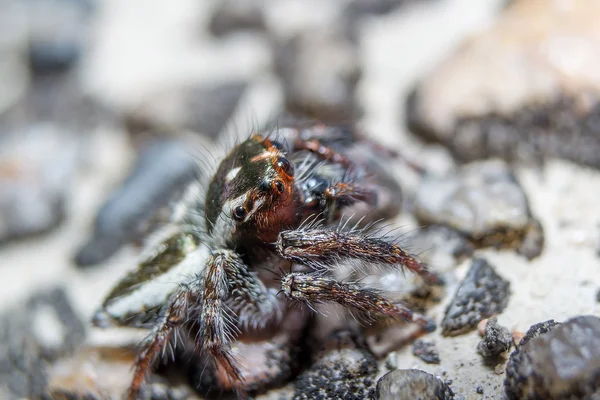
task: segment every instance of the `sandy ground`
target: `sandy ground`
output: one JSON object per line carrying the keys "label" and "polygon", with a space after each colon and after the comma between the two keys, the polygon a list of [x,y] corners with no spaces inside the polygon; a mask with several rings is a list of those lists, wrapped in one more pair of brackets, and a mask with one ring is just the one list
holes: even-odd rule
{"label": "sandy ground", "polygon": [[[266,43],[259,37],[234,37],[219,46],[203,37],[198,27],[205,21],[213,4],[209,2],[157,0],[105,0],[99,16],[95,41],[83,78],[89,91],[111,102],[126,106],[150,88],[169,82],[197,80],[207,82],[238,77],[252,77],[252,90],[246,95],[228,128],[229,133],[246,132],[253,123],[263,121],[275,114],[280,105],[281,93],[278,84],[267,71],[271,61]],[[528,195],[534,215],[540,219],[545,231],[545,251],[531,263],[512,252],[480,251],[495,267],[498,273],[511,282],[512,293],[508,307],[498,321],[510,329],[524,331],[532,324],[549,319],[560,321],[581,314],[600,314],[600,304],[596,302],[596,293],[600,287],[600,260],[596,254],[600,238],[600,173],[563,162],[551,161],[544,172],[520,167],[517,174]],[[401,101],[419,77],[469,33],[485,27],[492,20],[501,2],[496,0],[444,0],[433,3],[412,5],[385,16],[373,18],[364,24],[361,31],[361,49],[366,65],[358,93],[367,113],[361,122],[364,129],[386,144],[441,168],[449,164],[444,152],[423,149],[407,135],[401,122],[403,112]],[[0,282],[4,283],[0,295],[0,309],[6,309],[40,288],[57,284],[65,285],[73,303],[84,316],[89,316],[122,273],[133,266],[137,253],[132,247],[125,249],[103,265],[84,271],[76,269],[71,262],[74,253],[86,238],[96,211],[110,189],[122,179],[132,159],[133,151],[117,132],[101,131],[92,134],[97,154],[79,174],[73,185],[67,221],[49,235],[14,243],[0,249]],[[402,368],[420,368],[453,381],[452,389],[466,399],[501,399],[503,375],[484,365],[475,350],[478,337],[476,332],[454,338],[443,338],[437,332],[431,335],[440,350],[441,365],[429,365],[412,356],[410,346],[396,352],[398,366]],[[288,0],[269,14],[269,23],[289,30],[327,16],[296,15],[292,19],[285,7],[305,9]],[[108,342],[114,333],[92,330],[89,337],[91,343]],[[451,296],[429,313],[439,321]],[[402,215],[399,221],[407,231],[416,225],[410,216]],[[457,280],[465,274],[471,262],[466,262],[456,268]],[[484,395],[475,393],[476,386],[483,386]],[[452,294],[456,288],[451,285],[446,289]]]}

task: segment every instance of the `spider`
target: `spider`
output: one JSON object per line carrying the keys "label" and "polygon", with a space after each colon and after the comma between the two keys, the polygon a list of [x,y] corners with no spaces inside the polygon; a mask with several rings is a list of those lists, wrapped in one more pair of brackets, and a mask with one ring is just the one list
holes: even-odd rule
{"label": "spider", "polygon": [[[114,288],[94,317],[94,323],[101,328],[110,325],[149,328],[151,333],[141,344],[128,393],[129,400],[138,397],[146,375],[162,353],[187,335],[193,342],[194,348],[213,368],[217,385],[245,397],[250,390],[274,380],[281,370],[267,363],[243,361],[260,359],[253,343],[275,343],[298,340],[308,323],[310,314],[322,304],[331,303],[355,313],[379,320],[403,320],[418,324],[421,333],[436,329],[432,321],[387,298],[375,289],[361,284],[359,279],[343,279],[363,275],[373,266],[413,271],[431,282],[438,278],[414,257],[385,236],[369,233],[369,226],[398,214],[397,183],[367,157],[350,156],[350,147],[358,148],[360,155],[369,146],[382,153],[383,149],[367,139],[352,137],[343,128],[314,124],[307,127],[277,129],[274,136],[255,134],[239,144],[220,162],[202,197],[198,195],[201,184],[193,185],[181,202],[182,217],[178,219],[177,230]],[[344,277],[340,270],[349,263],[351,274]],[[294,357],[288,355],[278,360],[283,363]]]}

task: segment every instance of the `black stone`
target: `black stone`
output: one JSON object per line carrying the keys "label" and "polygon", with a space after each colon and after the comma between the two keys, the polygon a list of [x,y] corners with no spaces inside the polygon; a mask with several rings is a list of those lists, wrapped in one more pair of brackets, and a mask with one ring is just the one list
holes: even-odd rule
{"label": "black stone", "polygon": [[433,375],[420,370],[412,369],[397,369],[386,374],[378,381],[376,399],[383,400],[396,400],[400,399],[423,400],[428,400],[432,399],[441,400],[449,400],[454,399],[454,394],[448,385]]}
{"label": "black stone", "polygon": [[493,317],[488,320],[486,324],[483,340],[478,343],[477,350],[485,359],[492,359],[496,358],[501,354],[508,351],[512,344],[512,337],[510,332],[507,328],[500,326],[497,322],[497,318]]}
{"label": "black stone", "polygon": [[374,397],[376,384],[375,377],[378,368],[376,358],[361,341],[347,331],[340,331],[333,334],[326,342],[323,349],[318,353],[312,366],[299,375],[294,384],[295,390],[293,400],[319,400],[338,399],[342,398],[352,400],[369,399]]}
{"label": "black stone", "polygon": [[511,400],[521,399],[526,400],[555,399],[597,399],[600,395],[600,318],[593,316],[579,316],[560,324],[550,321],[532,326],[511,355],[506,368],[506,376],[504,384],[507,398]]}
{"label": "black stone", "polygon": [[478,258],[473,260],[470,270],[458,289],[452,301],[446,310],[442,325],[442,335],[447,336],[455,336],[473,330],[481,320],[502,312],[508,303],[510,291],[510,283],[497,274],[492,266],[484,259]]}
{"label": "black stone", "polygon": [[427,342],[423,340],[418,340],[413,343],[412,351],[414,355],[422,360],[427,363],[434,364],[439,364],[440,360],[439,353],[436,347],[434,342]]}
{"label": "black stone", "polygon": [[196,177],[197,166],[183,144],[177,141],[163,140],[158,140],[149,145],[143,150],[130,174],[120,187],[116,189],[99,211],[95,221],[93,237],[78,252],[75,257],[75,262],[80,266],[87,266],[99,263],[110,257],[124,245],[142,236],[147,230],[153,216],[177,197],[184,188],[188,184]]}

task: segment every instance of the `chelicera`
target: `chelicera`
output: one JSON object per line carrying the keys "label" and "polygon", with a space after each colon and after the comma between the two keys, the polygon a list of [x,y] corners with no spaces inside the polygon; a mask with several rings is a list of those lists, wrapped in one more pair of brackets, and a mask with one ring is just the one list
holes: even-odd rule
{"label": "chelicera", "polygon": [[[194,184],[180,205],[186,211],[177,223],[177,230],[111,292],[94,319],[97,326],[116,325],[150,328],[151,332],[141,346],[128,396],[131,400],[138,395],[145,376],[165,349],[187,337],[212,370],[215,385],[221,389],[235,391],[242,397],[250,391],[290,378],[289,369],[273,367],[273,363],[261,362],[266,347],[282,365],[294,358],[285,349],[285,343],[301,340],[312,311],[327,303],[336,304],[355,314],[381,320],[404,320],[418,324],[422,333],[436,328],[431,321],[388,299],[376,290],[360,283],[360,278],[370,267],[407,269],[431,280],[437,280],[419,261],[386,237],[369,234],[365,227],[368,218],[390,218],[398,211],[393,195],[384,205],[381,194],[388,179],[366,159],[351,159],[345,152],[351,145],[370,146],[369,141],[350,139],[338,128],[315,125],[305,129],[279,129],[273,139],[257,134],[237,145],[220,163],[205,190]],[[347,260],[352,266],[352,280],[343,279],[338,272]],[[350,224],[345,213],[354,217]]]}

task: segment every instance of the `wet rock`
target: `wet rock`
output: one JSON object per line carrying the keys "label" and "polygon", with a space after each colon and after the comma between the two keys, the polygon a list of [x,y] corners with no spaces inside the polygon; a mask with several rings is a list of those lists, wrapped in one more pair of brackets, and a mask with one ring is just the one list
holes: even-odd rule
{"label": "wet rock", "polygon": [[433,375],[417,369],[399,369],[386,374],[377,382],[377,393],[375,398],[381,400],[396,400],[400,399],[423,400],[435,399],[440,400],[449,400],[454,398],[454,394],[447,384]]}
{"label": "wet rock", "polygon": [[510,283],[497,274],[494,269],[486,260],[479,258],[474,260],[466,277],[459,287],[452,301],[447,308],[442,323],[442,335],[447,336],[455,336],[475,329],[480,321],[502,312],[508,303],[510,291]]}
{"label": "wet rock", "polygon": [[329,338],[321,351],[316,354],[314,364],[298,376],[294,384],[295,390],[293,400],[324,399],[357,399],[373,398],[375,391],[375,377],[378,368],[376,359],[359,340],[347,331],[338,331]]}
{"label": "wet rock", "polygon": [[484,336],[482,341],[479,342],[477,346],[477,350],[485,359],[493,359],[506,352],[510,349],[512,342],[512,336],[509,330],[497,323],[497,318],[493,317],[488,320],[485,326]]}
{"label": "wet rock", "polygon": [[543,248],[543,231],[541,225],[532,215],[526,195],[508,166],[502,160],[487,160],[466,165],[460,168],[457,173],[443,177],[430,176],[425,178],[416,194],[415,215],[421,223],[441,225],[454,229],[467,237],[478,247],[516,248],[517,252],[530,259],[539,255]]}
{"label": "wet rock", "polygon": [[102,262],[115,253],[125,244],[138,238],[152,229],[152,219],[162,209],[166,208],[184,189],[196,176],[197,166],[195,162],[185,146],[180,141],[164,139],[151,142],[142,152],[128,177],[123,183],[111,196],[99,211],[94,224],[94,231],[92,237],[78,252],[75,257],[75,262],[80,266],[88,266]]}
{"label": "wet rock", "polygon": [[551,321],[533,326],[510,357],[506,371],[505,388],[508,399],[553,399],[597,399],[600,395],[600,318],[593,316],[578,316],[559,325]]}
{"label": "wet rock", "polygon": [[594,66],[600,63],[600,36],[594,16],[600,14],[600,4],[593,0],[558,2],[520,0],[509,3],[494,27],[468,39],[419,84],[408,100],[406,104],[409,128],[424,138],[445,144],[462,162],[494,156],[517,161],[537,162],[546,157],[561,157],[586,165],[600,167],[600,138],[597,134],[600,114],[600,78]]}
{"label": "wet rock", "polygon": [[217,136],[234,111],[240,99],[247,87],[247,83],[243,81],[235,81],[221,84],[193,86],[181,86],[159,91],[148,96],[129,111],[126,120],[128,130],[133,133],[153,132],[175,134],[179,134],[183,131],[190,131],[202,134],[212,138]]}
{"label": "wet rock", "polygon": [[335,30],[316,29],[304,32],[286,40],[280,40],[276,43],[274,52],[276,71],[283,82],[285,102],[287,110],[296,115],[314,118],[326,123],[337,123],[350,120],[358,116],[359,111],[355,96],[355,89],[361,74],[361,69],[356,46],[343,30]]}
{"label": "wet rock", "polygon": [[429,342],[422,340],[416,340],[413,344],[412,352],[414,356],[418,357],[425,362],[431,364],[439,364],[440,360],[439,353],[434,342]]}
{"label": "wet rock", "polygon": [[49,124],[35,124],[6,134],[0,141],[0,243],[10,240],[47,232],[58,225],[65,217],[65,200],[78,163],[77,155],[79,144],[75,135],[65,132],[55,125]]}
{"label": "wet rock", "polygon": [[250,31],[261,31],[265,29],[265,24],[263,10],[265,6],[262,1],[252,0],[227,0],[221,2],[212,17],[209,28],[213,35],[219,37],[239,30]]}
{"label": "wet rock", "polygon": [[0,316],[0,393],[9,393],[11,398],[38,398],[45,392],[48,379],[47,371],[49,363],[61,355],[73,350],[77,346],[82,343],[85,337],[85,328],[82,321],[74,311],[62,289],[53,289],[33,296],[25,305],[17,307]]}

